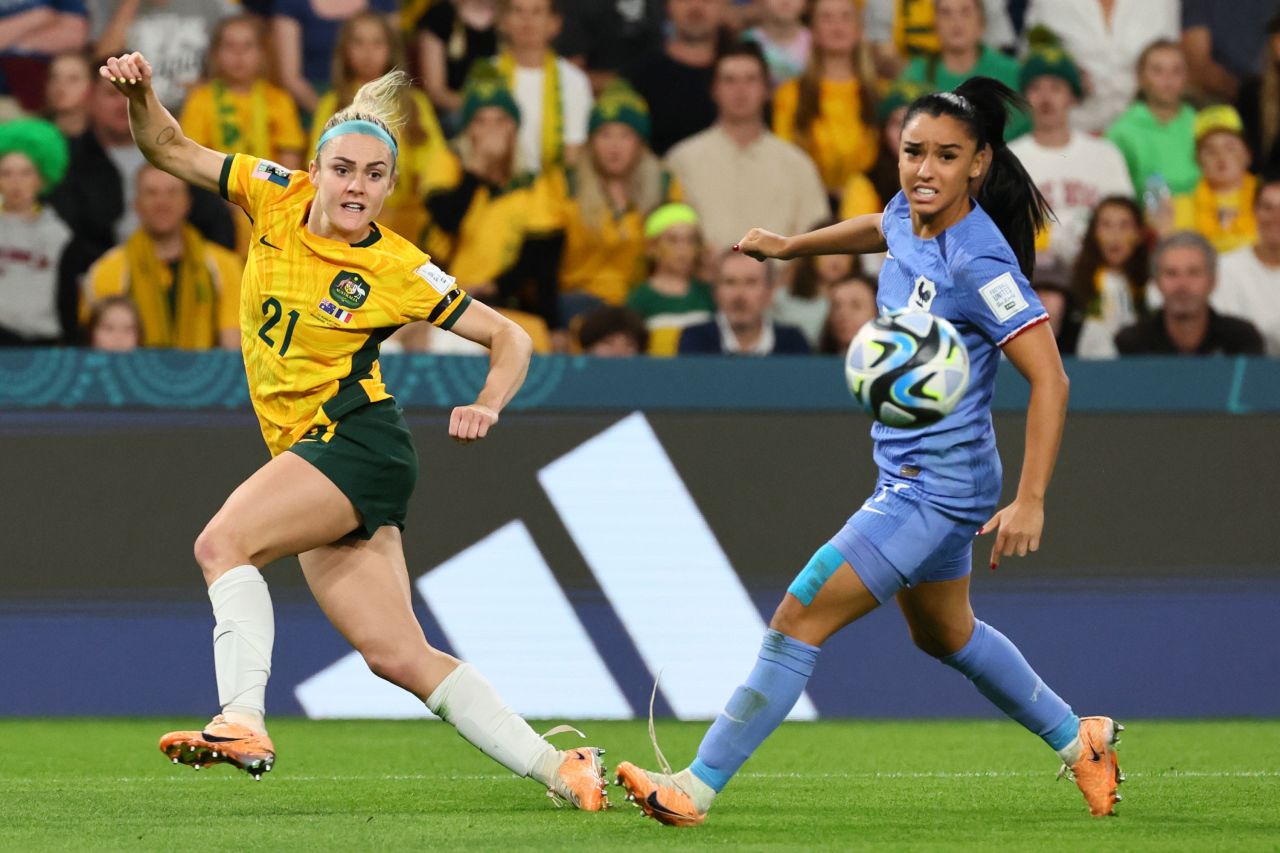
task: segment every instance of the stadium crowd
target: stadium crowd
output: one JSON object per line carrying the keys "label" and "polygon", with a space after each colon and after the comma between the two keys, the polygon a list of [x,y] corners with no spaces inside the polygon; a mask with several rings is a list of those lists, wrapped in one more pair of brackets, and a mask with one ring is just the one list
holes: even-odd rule
{"label": "stadium crowd", "polygon": [[[404,101],[398,179],[380,223],[418,242],[474,296],[503,310],[529,331],[537,349],[610,355],[710,353],[779,354],[841,351],[875,310],[876,257],[826,257],[765,266],[725,250],[752,225],[790,235],[834,219],[879,211],[897,189],[897,148],[907,105],[921,93],[950,89],[972,75],[994,76],[1025,95],[1030,109],[1009,127],[1008,141],[1057,213],[1038,240],[1035,281],[1063,353],[1096,359],[1150,353],[1280,355],[1280,2],[1268,0],[462,0],[0,0],[0,345],[239,348],[237,293],[250,230],[243,212],[148,165],[131,139],[125,99],[96,72],[101,58],[137,49],[153,63],[157,95],[197,143],[305,169],[324,121],[348,103],[360,85],[400,66],[418,81]],[[471,344],[421,323],[403,329],[386,347],[463,352]]]}

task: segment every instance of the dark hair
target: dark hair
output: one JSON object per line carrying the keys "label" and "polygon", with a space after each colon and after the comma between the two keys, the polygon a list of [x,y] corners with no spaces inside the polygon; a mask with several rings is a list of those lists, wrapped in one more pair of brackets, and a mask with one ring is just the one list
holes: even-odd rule
{"label": "dark hair", "polygon": [[589,351],[595,344],[612,335],[621,332],[634,339],[638,353],[644,354],[648,344],[648,331],[642,317],[636,312],[628,308],[616,306],[602,306],[583,315],[577,330],[579,343],[584,352]]}
{"label": "dark hair", "polygon": [[[836,340],[832,326],[832,319],[829,311],[821,330],[818,349],[820,353],[837,354],[844,353],[840,343]],[[873,298],[877,295],[878,288],[877,281],[872,277],[856,270],[853,274],[832,284],[832,290],[849,284],[862,285],[868,288]]]}
{"label": "dark hair", "polygon": [[87,323],[84,328],[85,332],[84,344],[92,346],[94,333],[103,320],[107,312],[113,308],[120,307],[124,308],[132,314],[137,331],[138,342],[140,347],[143,339],[143,333],[141,317],[137,306],[130,296],[122,294],[114,294],[103,298],[93,303],[91,307]]}
{"label": "dark hair", "polygon": [[753,41],[735,41],[726,44],[719,50],[715,58],[712,69],[712,79],[718,74],[721,64],[728,59],[738,57],[744,57],[755,60],[761,68],[762,74],[767,85],[769,78],[769,67],[762,49],[759,44]]}
{"label": "dark hair", "polygon": [[1104,263],[1101,246],[1096,233],[1097,225],[1104,207],[1122,207],[1132,217],[1140,238],[1131,255],[1125,261],[1122,268],[1138,316],[1145,316],[1145,287],[1149,272],[1148,245],[1145,233],[1143,211],[1133,199],[1126,196],[1114,195],[1103,198],[1095,208],[1091,217],[1071,274],[1069,292],[1073,306],[1087,315],[1095,310],[1098,300],[1095,278],[1098,270]]}
{"label": "dark hair", "polygon": [[1262,194],[1265,189],[1280,185],[1280,171],[1273,171],[1265,168],[1261,173],[1257,175],[1257,183],[1255,187],[1252,204],[1255,209],[1258,207]]}
{"label": "dark hair", "polygon": [[952,92],[931,93],[918,98],[909,107],[903,122],[904,128],[916,114],[951,117],[965,125],[979,150],[988,145],[992,152],[991,163],[977,193],[977,201],[992,219],[1011,247],[1025,276],[1031,277],[1034,265],[1034,246],[1036,234],[1053,214],[1048,204],[1017,157],[1004,142],[1004,130],[1010,112],[1027,108],[1025,100],[1006,85],[990,77],[978,76],[966,80]]}

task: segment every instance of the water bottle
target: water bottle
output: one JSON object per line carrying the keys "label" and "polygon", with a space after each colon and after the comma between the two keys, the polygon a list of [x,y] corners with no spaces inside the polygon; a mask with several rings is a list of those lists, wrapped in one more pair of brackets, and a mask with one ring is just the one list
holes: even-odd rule
{"label": "water bottle", "polygon": [[1162,212],[1166,210],[1172,195],[1169,186],[1161,173],[1153,173],[1146,180],[1144,187],[1143,198],[1144,206],[1148,222],[1154,224],[1159,221]]}

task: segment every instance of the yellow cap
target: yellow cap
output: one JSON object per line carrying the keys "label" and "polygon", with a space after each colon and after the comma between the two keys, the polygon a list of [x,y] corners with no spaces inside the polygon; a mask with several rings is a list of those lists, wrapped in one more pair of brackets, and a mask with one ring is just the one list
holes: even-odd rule
{"label": "yellow cap", "polygon": [[1198,112],[1194,121],[1194,136],[1197,144],[1212,133],[1222,131],[1229,132],[1243,137],[1243,123],[1238,113],[1233,107],[1226,105],[1214,105],[1203,109]]}

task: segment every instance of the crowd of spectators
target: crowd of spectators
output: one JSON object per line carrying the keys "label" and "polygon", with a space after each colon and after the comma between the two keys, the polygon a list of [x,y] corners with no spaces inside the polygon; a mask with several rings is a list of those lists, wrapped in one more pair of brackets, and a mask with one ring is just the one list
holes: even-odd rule
{"label": "crowd of spectators", "polygon": [[[1103,359],[1131,353],[1280,355],[1280,2],[1273,0],[479,0],[8,0],[0,12],[0,345],[86,345],[104,349],[238,347],[237,297],[251,226],[242,212],[147,165],[130,137],[125,99],[96,72],[103,57],[137,49],[150,59],[157,95],[198,143],[305,169],[325,120],[351,101],[358,86],[400,66],[418,82],[403,98],[397,183],[379,222],[420,244],[468,290],[528,328],[538,349],[610,355],[839,353],[875,311],[877,257],[836,256],[761,265],[725,250],[753,225],[788,234],[882,208],[897,189],[897,152],[906,106],[922,93],[950,89],[975,74],[994,77],[1025,94],[1029,109],[1009,122],[1008,140],[1057,214],[1038,239],[1034,280],[1064,354]],[[386,345],[407,350],[467,351],[466,342],[428,328],[408,327]]]}

